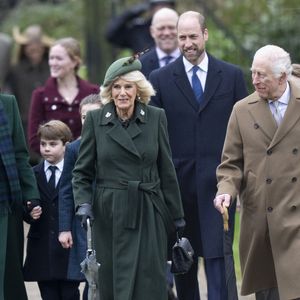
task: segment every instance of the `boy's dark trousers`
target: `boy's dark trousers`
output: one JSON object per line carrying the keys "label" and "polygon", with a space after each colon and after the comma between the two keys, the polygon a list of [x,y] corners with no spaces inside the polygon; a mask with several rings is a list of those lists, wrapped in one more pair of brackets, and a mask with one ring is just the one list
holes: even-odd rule
{"label": "boy's dark trousers", "polygon": [[80,282],[78,281],[56,280],[51,280],[49,281],[39,281],[38,284],[42,299],[45,300],[80,300],[80,296],[79,287]]}

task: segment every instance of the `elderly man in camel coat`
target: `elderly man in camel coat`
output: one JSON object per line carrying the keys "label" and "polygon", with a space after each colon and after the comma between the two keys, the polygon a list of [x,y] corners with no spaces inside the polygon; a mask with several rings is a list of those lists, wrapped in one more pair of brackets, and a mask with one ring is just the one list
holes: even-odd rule
{"label": "elderly man in camel coat", "polygon": [[300,262],[299,258],[300,248],[300,175],[300,87],[296,80],[290,78],[292,68],[289,54],[281,48],[273,45],[268,45],[259,49],[254,56],[251,71],[255,92],[237,103],[232,112],[228,126],[222,157],[222,161],[217,170],[218,190],[214,203],[216,208],[223,214],[223,205],[228,207],[236,197],[240,195],[241,207],[240,255],[243,279],[241,293],[245,295],[255,293],[256,299],[271,300],[279,300],[300,299]]}

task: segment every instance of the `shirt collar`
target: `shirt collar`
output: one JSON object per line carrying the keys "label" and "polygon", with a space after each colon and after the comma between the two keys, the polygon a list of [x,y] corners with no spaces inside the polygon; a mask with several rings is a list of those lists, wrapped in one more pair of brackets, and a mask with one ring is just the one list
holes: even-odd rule
{"label": "shirt collar", "polygon": [[172,56],[175,60],[178,56],[179,58],[180,52],[181,51],[177,48],[172,52],[169,54],[166,53],[161,50],[160,48],[156,47],[156,51],[159,61],[161,60],[166,56]]}
{"label": "shirt collar", "polygon": [[[290,87],[289,82],[287,82],[287,86],[284,92],[281,97],[277,100],[279,104],[281,104],[288,105],[290,98]],[[272,100],[268,100],[269,105],[270,103],[274,101]]]}
{"label": "shirt collar", "polygon": [[[207,73],[208,69],[208,57],[205,51],[204,53],[204,57],[202,61],[198,65],[201,70]],[[194,65],[192,64],[183,56],[183,62],[185,69],[186,73],[191,72]]]}
{"label": "shirt collar", "polygon": [[[63,169],[64,159],[62,160],[58,163],[55,165],[61,173]],[[53,166],[53,164],[50,164],[46,159],[44,162],[44,171],[46,172],[48,170],[49,166]]]}

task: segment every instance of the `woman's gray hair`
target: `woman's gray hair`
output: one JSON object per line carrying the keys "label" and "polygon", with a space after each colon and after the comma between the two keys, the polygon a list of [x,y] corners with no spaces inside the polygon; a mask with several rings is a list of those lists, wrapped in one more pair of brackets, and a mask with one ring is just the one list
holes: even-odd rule
{"label": "woman's gray hair", "polygon": [[150,97],[155,95],[155,91],[152,86],[151,84],[146,78],[140,71],[134,71],[130,72],[115,78],[115,79],[112,83],[105,87],[101,87],[100,97],[103,104],[103,105],[113,101],[112,96],[112,87],[115,81],[119,79],[122,79],[126,81],[135,83],[137,87],[137,96],[138,96],[136,100],[142,103],[146,104],[150,101]]}
{"label": "woman's gray hair", "polygon": [[284,73],[288,76],[286,77],[289,78],[292,72],[291,58],[290,57],[289,53],[287,52],[282,48],[278,46],[274,45],[267,45],[257,50],[254,56],[254,59],[259,58],[261,58],[268,62],[272,71],[274,75],[278,78]]}

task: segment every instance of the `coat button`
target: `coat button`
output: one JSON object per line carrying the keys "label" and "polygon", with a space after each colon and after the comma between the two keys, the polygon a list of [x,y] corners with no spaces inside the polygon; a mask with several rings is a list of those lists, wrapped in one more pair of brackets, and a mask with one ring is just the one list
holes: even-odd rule
{"label": "coat button", "polygon": [[260,128],[259,127],[259,126],[256,122],[254,125],[255,130],[256,129]]}
{"label": "coat button", "polygon": [[268,212],[272,212],[273,210],[273,208],[271,207],[269,207],[267,208]]}
{"label": "coat button", "polygon": [[272,179],[268,178],[267,177],[266,182],[267,184],[271,184],[272,183]]}
{"label": "coat button", "polygon": [[292,153],[296,155],[298,153],[298,149],[296,148],[295,147],[292,151]]}
{"label": "coat button", "polygon": [[267,150],[267,155],[271,155],[272,154],[272,150],[268,149],[270,150]]}
{"label": "coat button", "polygon": [[294,205],[292,207],[291,205],[291,210],[294,211],[295,211],[297,207]]}
{"label": "coat button", "polygon": [[297,177],[293,177],[291,181],[294,183],[295,182],[297,182]]}

